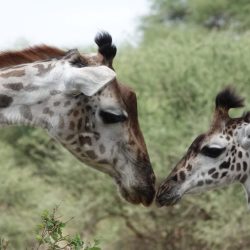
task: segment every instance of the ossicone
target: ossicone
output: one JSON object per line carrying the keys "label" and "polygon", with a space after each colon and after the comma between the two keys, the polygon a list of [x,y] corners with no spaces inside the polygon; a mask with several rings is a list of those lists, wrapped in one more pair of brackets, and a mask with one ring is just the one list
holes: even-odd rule
{"label": "ossicone", "polygon": [[113,44],[112,43],[112,38],[110,34],[107,32],[103,31],[98,33],[97,34],[95,38],[95,42],[98,46],[98,50],[99,54],[103,57],[103,64],[105,64],[111,67],[112,67],[112,62],[114,57],[115,57],[117,50],[116,46]]}
{"label": "ossicone", "polygon": [[216,109],[220,108],[223,109],[228,110],[232,108],[235,108],[244,107],[244,98],[238,95],[237,94],[234,88],[229,86],[230,87],[227,87],[217,94],[215,102],[216,106]]}
{"label": "ossicone", "polygon": [[214,118],[213,118],[211,130],[214,130],[220,128],[226,122],[231,119],[229,115],[229,109],[233,108],[237,108],[244,107],[244,98],[238,95],[233,87],[229,86],[228,86],[218,93],[215,99],[215,107]]}

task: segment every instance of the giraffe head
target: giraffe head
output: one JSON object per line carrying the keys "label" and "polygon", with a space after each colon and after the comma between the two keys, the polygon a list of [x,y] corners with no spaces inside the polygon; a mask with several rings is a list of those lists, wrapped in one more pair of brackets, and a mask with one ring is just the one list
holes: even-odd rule
{"label": "giraffe head", "polygon": [[[139,124],[137,109],[137,100],[135,92],[121,83],[115,78],[112,63],[116,53],[116,48],[112,43],[112,37],[107,33],[102,33],[97,35],[95,40],[99,48],[97,54],[81,54],[76,50],[72,50],[66,53],[58,49],[44,46],[29,49],[16,53],[9,52],[1,55],[0,65],[4,61],[4,67],[19,64],[37,62],[33,67],[37,72],[37,76],[49,79],[50,69],[54,67],[50,59],[56,58],[55,63],[68,67],[80,73],[80,77],[84,77],[85,81],[78,86],[75,81],[67,83],[66,91],[60,91],[53,89],[53,85],[48,85],[50,96],[34,104],[29,111],[30,116],[38,116],[40,125],[47,129],[50,135],[58,141],[77,158],[88,165],[111,176],[117,183],[122,196],[131,203],[149,205],[153,200],[155,193],[155,177],[151,165],[146,146]],[[41,90],[33,91],[33,96],[41,96]],[[22,109],[23,117],[27,118],[27,107]],[[4,84],[10,89],[21,85],[8,85]],[[19,92],[24,90],[19,88]]]}
{"label": "giraffe head", "polygon": [[243,99],[235,94],[231,88],[226,88],[217,95],[215,102],[216,105],[212,123],[209,131],[198,136],[193,142],[184,156],[177,164],[165,181],[160,186],[158,191],[156,200],[160,206],[167,205],[173,205],[179,201],[184,194],[190,193],[203,192],[213,188],[225,186],[229,184],[237,181],[243,184],[246,190],[248,202],[250,193],[250,130],[250,113],[246,113],[242,117],[236,118],[231,118],[228,113],[230,108],[237,108],[243,106]]}

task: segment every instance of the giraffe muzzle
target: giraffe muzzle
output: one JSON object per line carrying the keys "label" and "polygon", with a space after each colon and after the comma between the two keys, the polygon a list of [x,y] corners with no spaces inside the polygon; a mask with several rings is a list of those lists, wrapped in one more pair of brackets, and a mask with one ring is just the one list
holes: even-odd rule
{"label": "giraffe muzzle", "polygon": [[170,206],[174,205],[179,202],[182,196],[178,191],[178,187],[171,182],[172,183],[163,183],[159,188],[156,195],[156,205],[160,207],[165,206]]}
{"label": "giraffe muzzle", "polygon": [[148,206],[153,202],[155,195],[155,189],[154,185],[151,186],[130,188],[129,190],[125,189],[124,187],[120,187],[120,192],[123,197],[124,198],[129,202],[133,204],[138,204],[142,203],[144,206]]}

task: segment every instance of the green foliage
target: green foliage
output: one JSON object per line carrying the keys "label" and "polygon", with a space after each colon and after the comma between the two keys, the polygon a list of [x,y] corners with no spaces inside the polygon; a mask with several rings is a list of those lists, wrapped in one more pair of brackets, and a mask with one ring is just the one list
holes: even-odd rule
{"label": "green foliage", "polygon": [[249,29],[250,21],[249,13],[250,7],[250,2],[245,0],[233,1],[235,0],[217,0],[213,1],[201,0],[152,0],[152,12],[147,16],[144,19],[143,25],[144,29],[150,29],[153,27],[161,25],[168,26],[170,25],[183,23],[191,25],[197,25],[208,28],[231,29],[238,31],[243,31]]}
{"label": "green foliage", "polygon": [[8,246],[8,241],[7,241],[4,239],[0,238],[0,250],[7,250]]}
{"label": "green foliage", "polygon": [[[31,250],[57,250],[61,249],[68,250],[102,250],[99,246],[99,242],[95,240],[93,244],[85,243],[81,238],[79,234],[74,235],[76,236],[64,235],[63,230],[66,226],[73,218],[65,222],[62,221],[60,217],[57,217],[58,207],[57,205],[52,212],[47,211],[49,210],[44,210],[41,216],[41,223],[37,225],[36,236],[35,238],[37,243]],[[2,238],[0,238],[0,250],[8,250],[9,242]]]}
{"label": "green foliage", "polygon": [[56,217],[58,206],[53,209],[52,214],[48,210],[44,210],[41,217],[41,223],[37,227],[37,232],[36,239],[39,245],[33,248],[37,250],[42,249],[54,250],[58,249],[77,250],[102,250],[98,246],[98,242],[95,240],[94,245],[86,244],[81,238],[79,234],[74,235],[76,236],[64,235],[63,230],[68,223],[71,219],[69,221],[63,222],[60,217]]}

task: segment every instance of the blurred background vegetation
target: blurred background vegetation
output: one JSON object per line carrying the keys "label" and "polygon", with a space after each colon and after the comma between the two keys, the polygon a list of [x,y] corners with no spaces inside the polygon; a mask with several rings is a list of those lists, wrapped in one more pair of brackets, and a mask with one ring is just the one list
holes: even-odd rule
{"label": "blurred background vegetation", "polygon": [[[41,129],[15,128],[1,129],[0,140],[0,235],[10,241],[10,249],[30,249],[33,243],[35,228],[43,209],[50,209],[60,203],[60,213],[66,218],[75,217],[68,225],[68,233],[80,232],[81,237],[91,240],[96,239],[100,240],[102,249],[113,250],[163,250],[173,249],[182,250],[218,249],[225,250],[250,249],[250,218],[242,188],[237,184],[221,190],[212,191],[198,196],[186,196],[177,206],[159,209],[154,205],[148,208],[134,206],[124,202],[115,191],[115,186],[110,178],[83,165],[50,138]],[[143,36],[137,47],[126,43],[120,47],[115,66],[119,79],[134,88],[138,95],[140,121],[147,143],[152,162],[159,182],[167,175],[176,162],[183,154],[196,135],[207,130],[211,117],[216,93],[229,84],[234,85],[246,99],[248,110],[250,106],[250,100],[246,98],[250,92],[250,2],[246,0],[151,0],[151,11],[149,15],[142,17],[138,30]]]}

